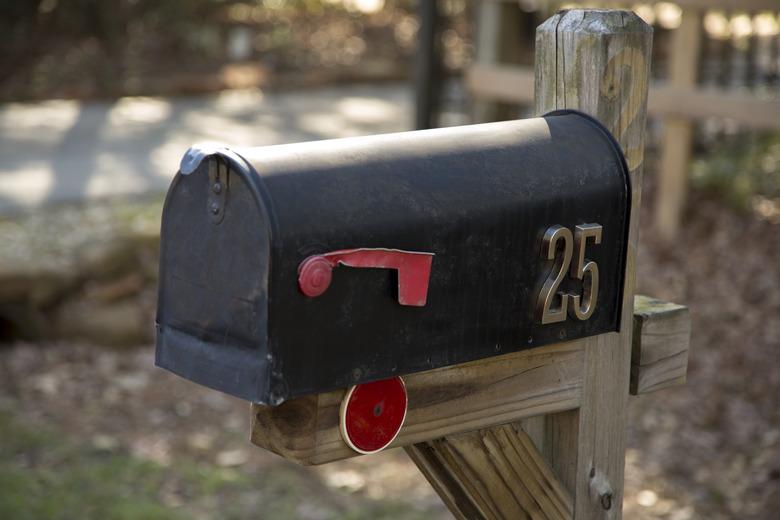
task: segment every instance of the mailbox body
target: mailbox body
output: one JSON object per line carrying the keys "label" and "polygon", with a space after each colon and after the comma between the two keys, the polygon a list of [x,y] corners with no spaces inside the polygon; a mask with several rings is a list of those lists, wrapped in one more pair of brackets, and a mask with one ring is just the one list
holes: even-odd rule
{"label": "mailbox body", "polygon": [[[615,140],[595,121],[579,113],[565,112],[528,120],[249,149],[236,153],[223,149],[189,157],[192,174],[177,174],[168,193],[163,214],[156,364],[196,382],[254,402],[277,405],[288,398],[618,330],[631,194],[625,162]],[[600,275],[596,309],[590,318],[542,325],[535,310],[543,283],[560,267],[560,259],[547,260],[542,249],[544,231],[554,224],[571,229],[583,223],[599,223],[604,230],[600,244],[588,243],[585,256],[597,264]],[[395,270],[337,267],[328,290],[316,297],[307,297],[298,289],[298,267],[308,256],[357,248],[384,248],[433,254],[426,304],[420,307],[399,305]],[[582,294],[583,281],[566,276],[557,290]]]}

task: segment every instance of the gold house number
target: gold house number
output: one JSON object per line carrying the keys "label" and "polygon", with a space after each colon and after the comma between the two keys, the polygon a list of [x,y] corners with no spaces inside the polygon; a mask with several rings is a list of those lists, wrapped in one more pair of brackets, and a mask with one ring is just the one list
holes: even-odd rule
{"label": "gold house number", "polygon": [[[544,259],[556,261],[544,283],[537,301],[536,315],[543,325],[565,321],[568,315],[579,320],[586,320],[591,317],[596,307],[599,284],[599,271],[596,262],[585,259],[585,250],[589,238],[593,239],[593,244],[600,244],[602,236],[602,225],[594,223],[575,226],[574,234],[568,229],[559,225],[553,225],[546,230],[543,238],[541,255]],[[582,281],[583,289],[582,295],[564,293],[558,289],[568,270],[570,277]],[[575,262],[571,263],[574,250],[576,250]],[[553,305],[557,299],[558,305]]]}

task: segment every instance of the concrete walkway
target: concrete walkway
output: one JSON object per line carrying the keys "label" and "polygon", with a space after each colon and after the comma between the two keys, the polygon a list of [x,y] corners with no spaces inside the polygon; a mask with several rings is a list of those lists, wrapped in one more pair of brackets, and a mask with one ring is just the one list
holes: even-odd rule
{"label": "concrete walkway", "polygon": [[237,146],[256,146],[406,130],[410,128],[412,120],[411,88],[406,85],[332,87],[277,94],[265,94],[258,90],[227,91],[211,96],[179,98],[124,98],[111,102],[52,101],[0,105],[0,215],[35,209],[44,204],[115,195],[136,194],[166,190],[184,152],[195,141],[218,141]]}

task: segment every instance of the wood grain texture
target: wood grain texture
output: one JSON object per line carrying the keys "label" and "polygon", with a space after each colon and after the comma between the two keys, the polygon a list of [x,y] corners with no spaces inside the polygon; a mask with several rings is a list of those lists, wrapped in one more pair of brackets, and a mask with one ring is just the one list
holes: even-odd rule
{"label": "wood grain texture", "polygon": [[[596,117],[609,128],[620,144],[627,158],[633,188],[628,250],[620,333],[605,334],[595,337],[595,344],[585,350],[582,402],[576,426],[572,422],[558,424],[560,438],[567,439],[566,443],[549,446],[550,454],[566,467],[576,464],[574,495],[575,519],[620,518],[622,509],[626,416],[630,372],[633,298],[635,283],[635,263],[639,226],[638,216],[641,199],[641,183],[652,29],[630,11],[574,9],[560,12],[541,25],[537,30],[535,91],[537,114],[564,108],[579,109]],[[576,454],[566,447],[575,437],[577,446]]]}
{"label": "wood grain texture", "polygon": [[480,519],[486,518],[505,519],[571,519],[573,512],[572,496],[557,479],[552,469],[537,451],[531,437],[516,423],[447,437],[407,447],[407,452],[433,486],[439,493],[457,518]]}
{"label": "wood grain texture", "polygon": [[631,375],[630,392],[634,395],[651,392],[665,388],[684,384],[686,378],[691,329],[690,314],[686,307],[638,295],[635,299],[634,310],[634,336],[632,348]]}
{"label": "wood grain texture", "polygon": [[[573,409],[579,407],[582,382],[580,377],[586,341],[580,340],[509,354],[425,372],[404,376],[409,398],[409,406],[404,426],[392,446],[400,446],[510,422],[537,415]],[[252,404],[252,442],[301,464],[319,464],[358,455],[342,441],[338,426],[339,408],[346,389],[289,400],[276,408]]]}
{"label": "wood grain texture", "polygon": [[578,431],[580,418],[580,409],[575,409],[544,416],[544,435],[540,442],[536,444],[566,489],[572,494],[576,488],[577,472]]}

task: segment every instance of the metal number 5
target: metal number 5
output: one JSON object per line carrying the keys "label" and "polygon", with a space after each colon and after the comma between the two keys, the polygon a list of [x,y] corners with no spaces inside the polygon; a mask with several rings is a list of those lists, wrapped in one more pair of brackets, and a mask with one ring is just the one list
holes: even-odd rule
{"label": "metal number 5", "polygon": [[[570,294],[566,295],[570,302],[568,309],[571,317],[581,320],[586,320],[591,317],[595,309],[599,287],[599,272],[597,264],[593,261],[585,259],[585,248],[589,238],[593,238],[594,244],[600,244],[602,236],[602,226],[598,224],[585,224],[575,226],[574,240],[577,251],[577,262],[571,265],[570,276],[583,281],[583,296]],[[590,283],[586,283],[586,273]]]}
{"label": "metal number 5", "polygon": [[[596,307],[599,284],[599,271],[596,262],[585,259],[585,249],[589,238],[593,239],[594,244],[600,244],[603,227],[599,224],[584,224],[575,226],[575,233],[560,225],[553,225],[545,232],[542,243],[542,257],[548,260],[555,260],[554,266],[544,283],[538,298],[536,308],[537,318],[543,325],[565,321],[567,315],[580,320],[586,320],[591,317]],[[557,291],[565,275],[566,271],[570,271],[570,276],[583,282],[583,295],[569,294]],[[572,265],[573,250],[576,246],[577,252],[577,261]],[[557,307],[552,307],[557,295],[560,302]],[[559,255],[559,242],[562,242],[562,255]]]}

